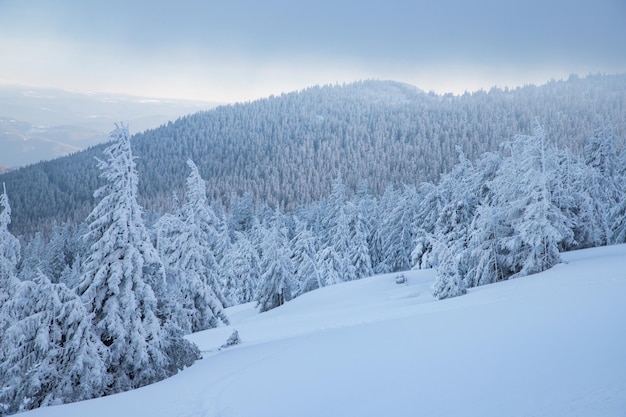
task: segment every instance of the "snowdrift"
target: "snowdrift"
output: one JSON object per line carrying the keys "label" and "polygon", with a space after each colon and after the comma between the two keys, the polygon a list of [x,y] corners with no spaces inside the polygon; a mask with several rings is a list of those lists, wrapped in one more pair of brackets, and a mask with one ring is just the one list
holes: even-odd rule
{"label": "snowdrift", "polygon": [[[626,416],[626,244],[564,253],[564,263],[539,274],[470,290],[466,296],[435,302],[430,293],[434,271],[406,271],[407,283],[396,284],[396,274],[376,276],[311,292],[275,310],[258,315],[251,303],[227,310],[233,324],[189,336],[201,349],[205,358],[170,379],[134,391],[74,404],[44,408],[21,414],[26,417],[43,416],[81,417],[86,416],[183,417],[376,416]],[[235,328],[243,343],[226,349],[220,349]]]}

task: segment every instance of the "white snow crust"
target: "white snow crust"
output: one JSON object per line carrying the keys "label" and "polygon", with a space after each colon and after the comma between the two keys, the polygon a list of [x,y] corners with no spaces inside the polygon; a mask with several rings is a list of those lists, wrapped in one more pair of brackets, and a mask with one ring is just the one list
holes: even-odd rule
{"label": "white snow crust", "polygon": [[[260,417],[300,416],[304,417],[459,416],[493,417],[626,416],[626,244],[564,253],[564,262],[547,271],[522,278],[470,289],[466,295],[435,302],[430,294],[435,272],[430,270],[404,272],[408,282],[396,285],[395,274],[382,275],[315,290],[269,312],[259,314],[252,303],[226,309],[232,324],[188,336],[202,349],[204,358],[174,377],[138,390],[82,402],[24,412],[23,417],[108,417],[112,416],[155,417]],[[235,328],[243,343],[219,350]]]}

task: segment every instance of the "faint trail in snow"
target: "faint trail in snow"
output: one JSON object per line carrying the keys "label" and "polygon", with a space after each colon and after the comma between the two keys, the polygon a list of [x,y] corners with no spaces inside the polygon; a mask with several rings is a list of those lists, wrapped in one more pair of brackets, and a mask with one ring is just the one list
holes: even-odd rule
{"label": "faint trail in snow", "polygon": [[[208,395],[203,402],[206,406],[199,409],[202,413],[194,414],[191,417],[198,415],[209,417],[236,417],[242,414],[236,409],[235,404],[224,401],[223,394],[228,391],[237,391],[232,389],[232,387],[237,387],[237,381],[242,377],[261,364],[273,358],[289,348],[287,345],[277,350],[274,346],[269,353],[264,353],[258,357],[246,363],[237,362],[237,369],[229,373],[229,375],[221,379],[211,386],[211,390],[206,390]],[[219,360],[219,351],[212,356],[215,360]],[[208,411],[207,407],[213,405],[212,411]],[[238,350],[234,349],[223,354],[228,354],[232,351]]]}

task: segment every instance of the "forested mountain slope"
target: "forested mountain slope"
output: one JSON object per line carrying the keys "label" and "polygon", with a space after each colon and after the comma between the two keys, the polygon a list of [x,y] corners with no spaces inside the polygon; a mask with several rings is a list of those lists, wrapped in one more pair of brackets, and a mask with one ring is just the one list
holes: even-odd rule
{"label": "forested mountain slope", "polygon": [[[332,179],[341,173],[348,188],[353,189],[365,179],[373,193],[381,194],[387,185],[412,184],[435,180],[455,164],[457,145],[470,160],[512,139],[514,134],[530,134],[535,119],[544,126],[548,140],[578,152],[600,124],[611,124],[619,142],[626,134],[626,74],[609,76],[597,75],[581,78],[574,76],[565,81],[553,81],[541,86],[528,86],[511,90],[494,89],[458,96],[426,93],[412,86],[390,81],[366,81],[343,85],[317,87],[252,102],[220,107],[188,116],[133,137],[133,152],[137,159],[141,203],[147,210],[164,211],[170,207],[173,192],[183,189],[187,168],[185,161],[192,157],[207,184],[209,197],[214,203],[227,205],[232,194],[250,193],[255,201],[290,209],[316,200],[330,191]],[[102,156],[103,145],[70,156],[37,164],[0,176],[0,182],[5,182],[13,205],[13,233],[27,234],[48,228],[52,222],[82,220],[94,205],[92,194],[99,184],[95,158]]]}

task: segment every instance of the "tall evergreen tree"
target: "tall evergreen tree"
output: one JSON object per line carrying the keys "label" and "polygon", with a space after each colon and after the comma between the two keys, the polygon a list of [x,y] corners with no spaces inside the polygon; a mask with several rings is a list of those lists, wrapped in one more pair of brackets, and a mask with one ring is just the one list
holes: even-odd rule
{"label": "tall evergreen tree", "polygon": [[551,179],[552,199],[564,215],[571,221],[572,237],[571,241],[561,243],[561,247],[564,251],[601,245],[605,242],[607,229],[603,223],[607,218],[599,215],[596,208],[599,201],[595,201],[591,194],[595,191],[590,189],[593,176],[593,170],[585,164],[584,160],[567,149],[558,152],[557,168],[555,174]]}
{"label": "tall evergreen tree", "polygon": [[259,288],[257,292],[256,299],[260,312],[264,312],[280,306],[289,301],[293,298],[293,291],[294,285],[293,281],[294,269],[292,259],[292,252],[289,248],[286,229],[280,211],[276,209],[272,223],[266,231],[261,243],[261,275]]}
{"label": "tall evergreen tree", "polygon": [[385,251],[388,231],[385,227],[388,225],[387,220],[388,215],[398,202],[399,194],[393,187],[389,186],[385,189],[383,196],[378,201],[375,212],[376,216],[369,242],[372,263],[374,272],[380,274],[392,272],[391,266],[386,263],[387,255]]}
{"label": "tall evergreen tree", "polygon": [[589,169],[587,176],[586,188],[593,206],[596,228],[601,240],[593,243],[604,245],[614,243],[613,231],[614,232],[615,209],[619,204],[624,196],[619,173],[619,159],[616,149],[615,138],[611,126],[604,126],[597,129],[585,144],[584,151],[585,163]]}
{"label": "tall evergreen tree", "polygon": [[437,255],[436,278],[432,290],[433,297],[439,300],[459,296],[466,293],[464,282],[459,273],[458,266],[458,262],[459,258],[458,254],[454,254],[446,245],[446,244],[435,239],[433,242],[434,251]]}
{"label": "tall evergreen tree", "polygon": [[345,263],[343,258],[336,252],[333,246],[326,246],[317,253],[315,261],[317,265],[319,280],[322,286],[328,286],[337,284],[345,281],[342,272]]}
{"label": "tall evergreen tree", "polygon": [[318,239],[309,228],[308,224],[303,221],[297,220],[296,225],[295,235],[291,242],[293,250],[293,261],[295,272],[295,284],[294,294],[298,295],[323,286],[319,274],[318,267],[316,261],[316,255],[318,251]]}
{"label": "tall evergreen tree", "polygon": [[543,128],[536,121],[533,134],[529,136],[518,135],[510,145],[511,156],[503,162],[500,172],[493,182],[496,208],[506,211],[505,220],[511,232],[502,238],[499,245],[504,251],[503,259],[511,276],[522,276],[543,271],[560,262],[559,243],[573,238],[570,222],[553,202],[549,180],[555,172],[556,163],[554,159],[556,151],[548,146]]}
{"label": "tall evergreen tree", "polygon": [[468,243],[468,247],[463,251],[462,256],[466,268],[464,279],[466,287],[474,287],[493,283],[504,279],[504,276],[501,265],[501,259],[502,255],[499,249],[500,238],[504,233],[500,230],[501,218],[497,217],[496,210],[486,202],[477,207],[475,214],[470,226],[470,239]]}
{"label": "tall evergreen tree", "polygon": [[235,196],[231,197],[230,205],[230,209],[228,212],[228,229],[234,232],[247,232],[252,228],[254,215],[254,205],[251,193],[246,191],[242,197]]}
{"label": "tall evergreen tree", "polygon": [[226,253],[222,261],[221,269],[225,284],[226,297],[230,305],[236,305],[249,302],[254,300],[256,289],[259,284],[260,279],[259,275],[260,261],[257,251],[252,245],[248,238],[242,232],[234,232],[235,240]]}
{"label": "tall evergreen tree", "polygon": [[379,201],[375,197],[370,194],[369,185],[368,181],[363,181],[357,190],[356,197],[355,206],[364,223],[364,228],[367,233],[366,239],[366,243],[369,253],[369,259],[371,267],[371,274],[389,272],[383,265],[381,257],[381,248],[380,236],[378,233],[381,224],[380,207]]}
{"label": "tall evergreen tree", "polygon": [[6,412],[11,413],[44,406],[72,402],[102,396],[112,380],[105,366],[106,350],[92,330],[91,318],[79,296],[64,284],[54,284],[40,271],[33,280],[22,281],[17,285],[11,300],[0,309],[0,315],[11,314],[13,321],[0,339],[0,405],[5,404]]}
{"label": "tall evergreen tree", "polygon": [[46,244],[42,233],[36,232],[34,236],[25,245],[22,251],[21,261],[18,268],[20,277],[24,279],[31,279],[38,271],[42,271],[46,276],[49,272],[47,260]]}
{"label": "tall evergreen tree", "polygon": [[72,239],[70,227],[67,223],[62,225],[55,225],[52,230],[50,241],[46,246],[45,260],[47,277],[48,276],[52,282],[58,282],[65,270],[73,264],[74,258],[79,253],[74,253],[76,248],[72,247]]}
{"label": "tall evergreen tree", "polygon": [[[0,289],[0,308],[8,298],[10,290],[17,280],[17,265],[20,259],[20,244],[17,238],[11,234],[8,228],[11,221],[11,210],[5,184],[3,182],[3,192],[0,196]],[[0,331],[3,330],[0,322]]]}
{"label": "tall evergreen tree", "polygon": [[431,237],[434,233],[439,215],[442,211],[445,204],[445,200],[441,188],[430,183],[423,183],[418,190],[419,199],[417,206],[415,217],[415,221],[416,225],[414,246],[410,255],[410,264],[413,269],[418,269],[431,268],[435,266],[432,254],[433,250]]}
{"label": "tall evergreen tree", "polygon": [[384,260],[385,264],[389,266],[392,271],[398,271],[410,269],[411,265],[411,255],[416,243],[417,231],[416,219],[417,209],[417,196],[414,187],[406,186],[403,193],[399,195],[396,205],[383,218],[382,228],[385,237],[383,242]]}
{"label": "tall evergreen tree", "polygon": [[170,366],[164,332],[158,317],[157,300],[153,288],[162,289],[165,281],[164,271],[142,219],[142,211],[137,201],[138,177],[132,152],[128,128],[122,124],[110,133],[112,143],[105,151],[108,160],[98,162],[105,184],[93,194],[100,200],[88,217],[89,229],[86,239],[94,242],[84,266],[84,274],[78,290],[92,318],[94,332],[106,350],[106,368],[112,380],[105,393],[120,392],[148,384],[165,377]]}
{"label": "tall evergreen tree", "polygon": [[[321,278],[327,286],[338,281],[340,282],[349,281],[356,279],[356,270],[353,259],[355,249],[353,240],[351,242],[350,217],[345,188],[341,175],[338,175],[333,183],[331,193],[329,197],[325,212],[321,220],[322,236],[320,241],[319,256],[326,259],[327,267],[332,257],[332,268],[334,272],[325,273],[326,277]],[[318,263],[323,261],[318,258]]]}
{"label": "tall evergreen tree", "polygon": [[166,215],[157,223],[157,246],[170,273],[170,281],[174,280],[174,286],[170,285],[171,290],[175,291],[181,304],[177,307],[189,312],[189,325],[180,323],[185,332],[193,332],[215,327],[222,321],[227,324],[228,320],[224,311],[224,299],[221,286],[218,280],[218,266],[213,250],[219,237],[216,229],[217,217],[207,204],[205,183],[193,162],[189,160],[188,165],[191,170],[187,180],[186,202],[181,208],[179,216]]}
{"label": "tall evergreen tree", "polygon": [[611,214],[612,222],[612,234],[614,243],[626,243],[626,147],[622,152],[621,162],[622,169],[619,174],[619,179],[618,183],[619,187],[619,196],[618,201]]}
{"label": "tall evergreen tree", "polygon": [[368,238],[370,234],[368,227],[368,222],[364,215],[360,210],[359,206],[351,202],[346,205],[348,220],[348,227],[350,248],[349,249],[350,262],[354,269],[354,274],[355,280],[373,275],[373,269],[368,242]]}

